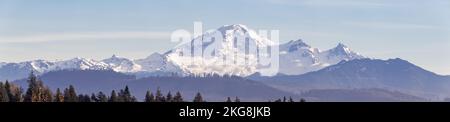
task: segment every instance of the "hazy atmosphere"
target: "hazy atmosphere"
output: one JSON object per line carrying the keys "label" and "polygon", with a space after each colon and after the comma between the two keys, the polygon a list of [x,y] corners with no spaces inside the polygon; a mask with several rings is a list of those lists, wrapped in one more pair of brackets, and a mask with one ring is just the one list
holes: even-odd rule
{"label": "hazy atmosphere", "polygon": [[124,57],[134,59],[147,57],[154,52],[164,52],[173,47],[176,43],[170,42],[170,34],[177,29],[193,30],[193,21],[202,21],[204,30],[215,29],[223,25],[236,24],[243,24],[255,30],[260,29],[280,30],[280,37],[282,42],[293,40],[302,39],[311,46],[326,49],[333,48],[340,42],[367,57],[384,59],[393,58],[402,58],[433,72],[450,76],[450,6],[450,1],[446,0],[368,0],[364,1],[356,0],[291,0],[236,0],[218,1],[196,0],[166,0],[160,1],[130,0],[126,1],[118,0],[82,0],[72,1],[50,0],[29,1],[25,0],[1,0],[0,5],[0,62],[18,62],[37,59],[56,60],[63,60],[78,57],[90,58],[99,60],[107,58],[114,54]]}

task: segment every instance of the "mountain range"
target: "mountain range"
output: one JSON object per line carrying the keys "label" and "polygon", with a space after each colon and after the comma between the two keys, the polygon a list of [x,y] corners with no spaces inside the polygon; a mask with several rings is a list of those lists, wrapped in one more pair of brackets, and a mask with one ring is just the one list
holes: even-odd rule
{"label": "mountain range", "polygon": [[[243,101],[261,101],[272,100],[284,96],[290,96],[296,99],[305,98],[310,101],[435,101],[450,97],[450,76],[439,75],[415,65],[405,60],[397,58],[388,60],[372,59],[362,55],[352,50],[347,46],[341,43],[332,49],[322,50],[311,46],[301,39],[289,41],[285,43],[274,42],[241,24],[222,26],[215,30],[206,32],[163,53],[154,53],[142,59],[129,59],[115,55],[109,58],[101,60],[96,60],[79,57],[67,60],[57,61],[36,60],[14,63],[0,62],[0,81],[11,80],[23,87],[27,87],[25,78],[33,71],[40,76],[51,89],[64,88],[70,85],[76,86],[81,93],[89,93],[101,91],[108,92],[112,90],[122,88],[126,85],[130,86],[138,98],[142,98],[146,90],[160,88],[164,91],[182,91],[187,97],[191,97],[197,92],[208,93],[205,97],[214,101],[220,101],[224,98],[236,96],[243,97]],[[274,75],[267,75],[260,73],[262,68],[258,63],[261,57],[258,52],[250,52],[248,47],[255,47],[259,51],[264,48],[274,46],[279,47],[279,63],[278,72]],[[242,65],[231,62],[223,62],[223,58],[232,58],[249,63]],[[218,36],[224,40],[221,41],[215,40]],[[193,49],[205,49],[200,52]],[[247,37],[242,40],[237,38]]]}
{"label": "mountain range", "polygon": [[[257,57],[255,53],[250,53],[248,57],[243,56],[246,54],[243,45],[238,44],[236,38],[241,37],[248,34],[248,39],[249,47],[266,47],[270,45],[279,46],[280,53],[279,56],[279,74],[296,75],[318,70],[327,66],[335,64],[342,60],[350,60],[363,58],[365,57],[355,52],[343,44],[339,43],[336,47],[328,50],[322,51],[317,48],[313,48],[301,40],[292,41],[282,44],[278,44],[258,35],[255,31],[248,29],[245,25],[237,24],[235,25],[226,25],[221,27],[214,31],[208,32],[194,39],[189,43],[183,44],[162,54],[154,53],[145,58],[132,60],[114,55],[109,58],[101,60],[88,59],[79,57],[67,60],[58,61],[35,60],[16,63],[0,63],[0,80],[15,80],[25,78],[32,71],[40,75],[51,71],[68,70],[112,70],[117,72],[136,75],[140,77],[151,76],[172,75],[176,74],[181,76],[211,74],[246,76],[257,73],[259,68],[256,63],[249,63],[249,65],[235,65],[231,63],[224,65],[220,63],[220,56],[224,56],[231,57],[235,55],[239,58],[245,58],[251,60],[248,62],[256,62],[258,58],[248,58],[251,57]],[[214,47],[214,56],[207,58],[197,57],[200,53],[194,53],[194,60],[186,59],[192,57],[183,57],[182,51],[194,49],[204,49],[202,48]],[[223,41],[220,43],[212,43],[216,40],[211,40],[215,34],[223,34]]]}

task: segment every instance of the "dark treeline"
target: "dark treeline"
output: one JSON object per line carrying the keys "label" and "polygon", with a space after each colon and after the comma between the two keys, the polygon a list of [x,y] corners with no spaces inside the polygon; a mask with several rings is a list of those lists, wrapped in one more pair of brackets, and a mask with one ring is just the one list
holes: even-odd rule
{"label": "dark treeline", "polygon": [[[131,94],[131,93],[127,85],[124,89],[116,90],[112,90],[110,94],[108,94],[101,92],[89,94],[77,94],[74,86],[70,85],[69,87],[62,90],[58,88],[53,93],[48,87],[44,85],[43,81],[41,80],[32,72],[27,80],[28,84],[28,87],[25,92],[21,87],[11,83],[8,81],[4,82],[0,82],[0,102],[138,102],[137,98]],[[166,94],[162,93],[159,87],[155,92],[147,91],[145,97],[143,101],[146,102],[189,102],[185,101],[180,92],[173,94],[170,91]],[[198,92],[193,99],[192,102],[206,102],[203,98],[201,94]],[[233,100],[228,96],[225,102],[240,102],[240,100],[237,96]],[[285,96],[283,100],[279,99],[273,102],[294,102],[291,97],[287,101]],[[304,102],[303,98],[299,102]]]}
{"label": "dark treeline", "polygon": [[[290,96],[288,100],[286,97],[282,97],[284,98],[280,98],[273,101],[273,102],[295,102],[293,98],[291,97]],[[306,102],[306,100],[302,98],[298,101],[301,102]],[[272,102],[272,101],[268,101],[271,102]]]}

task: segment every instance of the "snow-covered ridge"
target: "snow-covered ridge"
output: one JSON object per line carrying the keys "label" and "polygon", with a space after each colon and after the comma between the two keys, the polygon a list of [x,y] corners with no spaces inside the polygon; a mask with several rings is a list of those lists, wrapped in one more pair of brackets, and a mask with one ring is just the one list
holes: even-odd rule
{"label": "snow-covered ridge", "polygon": [[353,51],[342,43],[340,43],[334,48],[327,50],[322,51],[318,48],[314,48],[304,42],[303,40],[299,39],[300,40],[293,41],[293,40],[286,43],[280,45],[280,69],[278,73],[288,75],[296,75],[318,70],[328,66],[336,64],[343,60],[349,60],[366,58],[360,54]]}
{"label": "snow-covered ridge", "polygon": [[142,66],[129,59],[121,57],[119,57],[115,55],[113,55],[113,56],[107,59],[101,61],[108,65],[107,66],[115,71],[122,72],[136,72],[142,70]]}
{"label": "snow-covered ridge", "polygon": [[[283,44],[278,44],[262,36],[258,35],[255,31],[250,29],[246,26],[241,24],[234,25],[225,25],[213,31],[207,32],[200,36],[193,39],[192,41],[201,43],[188,43],[174,48],[163,54],[154,53],[149,56],[142,59],[129,59],[115,55],[109,58],[101,60],[88,59],[79,57],[67,60],[58,61],[35,60],[16,63],[0,63],[0,80],[13,80],[26,77],[30,71],[34,71],[39,74],[41,74],[52,71],[73,69],[74,70],[112,70],[119,72],[131,74],[135,74],[170,73],[186,75],[197,75],[210,74],[247,76],[260,71],[257,62],[257,55],[253,53],[246,54],[244,45],[239,41],[248,41],[249,46],[259,47],[274,46],[279,46],[279,57],[279,74],[296,75],[318,70],[330,65],[335,64],[343,60],[350,60],[363,58],[365,57],[355,52],[343,44],[339,43],[336,47],[328,50],[322,51],[307,44],[302,40],[290,41]],[[196,53],[193,58],[186,59],[183,55],[183,51],[194,49],[199,49],[206,48],[209,46],[214,46],[214,50],[211,54]],[[231,62],[220,63],[221,56],[243,58],[248,59],[248,63],[244,66],[240,65],[235,65]],[[210,39],[217,34],[222,35],[224,40],[219,43],[212,43],[219,40]],[[236,38],[246,35],[248,39],[242,40],[237,40]],[[205,55],[210,55],[206,58],[201,56]]]}

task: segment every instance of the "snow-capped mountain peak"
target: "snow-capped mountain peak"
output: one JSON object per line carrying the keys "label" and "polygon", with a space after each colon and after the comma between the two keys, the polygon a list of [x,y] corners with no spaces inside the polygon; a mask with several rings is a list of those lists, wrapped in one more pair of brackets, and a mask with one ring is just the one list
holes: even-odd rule
{"label": "snow-capped mountain peak", "polygon": [[136,72],[141,70],[141,66],[137,64],[131,60],[126,58],[120,57],[116,55],[113,55],[113,56],[107,59],[101,61],[109,65],[109,67],[115,71],[120,72]]}
{"label": "snow-capped mountain peak", "polygon": [[143,59],[141,59],[135,60],[135,62],[141,65],[143,69],[148,69],[150,70],[155,69],[160,70],[157,68],[159,68],[164,65],[166,61],[165,60],[164,55],[158,53],[154,53],[149,56]]}
{"label": "snow-capped mountain peak", "polygon": [[294,45],[300,47],[311,47],[311,46],[307,44],[301,39],[296,39],[298,40],[293,41],[295,40],[292,40],[288,42],[290,45]]}
{"label": "snow-capped mountain peak", "polygon": [[53,63],[51,62],[46,61],[42,60],[34,60],[32,61],[28,61],[16,63],[6,63],[0,66],[0,81],[9,80],[14,80],[28,76],[28,75],[31,71],[35,71],[36,73],[40,73],[49,69]]}
{"label": "snow-capped mountain peak", "polygon": [[225,25],[217,29],[219,31],[225,33],[226,31],[230,31],[230,30],[238,32],[240,31],[245,33],[250,30],[248,28],[246,25],[240,24],[233,24],[231,25]]}
{"label": "snow-capped mountain peak", "polygon": [[145,59],[152,60],[159,60],[164,58],[164,55],[163,55],[159,53],[152,53],[151,55],[145,58]]}
{"label": "snow-capped mountain peak", "polygon": [[297,39],[299,40],[292,40],[286,43],[285,46],[281,46],[282,51],[283,49],[289,51],[287,52],[292,52],[304,49],[309,50],[311,49],[311,46],[305,43],[302,39]]}
{"label": "snow-capped mountain peak", "polygon": [[33,61],[25,62],[25,64],[30,65],[33,70],[39,72],[43,72],[43,71],[48,69],[48,67],[49,69],[51,65],[54,65],[52,64],[54,63],[43,60],[35,60]]}
{"label": "snow-capped mountain peak", "polygon": [[347,47],[347,46],[342,43],[338,43],[338,44],[335,48],[331,49],[330,48],[330,52],[334,52],[333,54],[339,55],[340,54],[349,54],[353,52]]}
{"label": "snow-capped mountain peak", "polygon": [[178,66],[177,66],[167,59],[166,55],[165,55],[158,53],[154,53],[149,56],[143,59],[139,59],[134,61],[141,66],[141,72],[153,73],[157,72],[160,73],[172,73],[183,74],[179,68]]}
{"label": "snow-capped mountain peak", "polygon": [[115,54],[114,54],[110,57],[113,58],[120,58]]}
{"label": "snow-capped mountain peak", "polygon": [[325,51],[325,57],[331,60],[337,60],[332,62],[336,62],[336,63],[342,60],[349,60],[365,58],[365,57],[360,54],[353,51],[345,45],[341,43],[339,43],[336,47],[329,50]]}
{"label": "snow-capped mountain peak", "polygon": [[292,75],[296,75],[318,70],[330,65],[336,64],[343,60],[350,60],[364,58],[364,56],[354,52],[344,44],[340,43],[334,48],[325,51],[321,51],[317,48],[314,48],[304,42],[304,41],[300,39],[295,41],[290,41],[284,44],[280,45],[280,71],[279,69],[280,74]]}
{"label": "snow-capped mountain peak", "polygon": [[[224,74],[244,76],[254,73],[257,69],[256,49],[275,45],[275,43],[263,36],[258,35],[255,31],[242,24],[235,24],[233,25],[225,25],[213,31],[209,31],[187,43],[172,50],[167,53],[167,59],[177,65],[185,72],[196,75],[213,74],[226,75]],[[231,60],[247,60],[249,65],[241,65],[234,62]],[[256,50],[248,51],[247,47],[250,47]],[[222,36],[222,38],[218,40],[217,36]],[[229,58],[223,58],[226,57],[233,57],[233,59]]]}
{"label": "snow-capped mountain peak", "polygon": [[119,63],[124,61],[128,61],[129,59],[121,57],[118,57],[118,56],[114,54],[115,55],[113,55],[109,58],[102,60],[104,62],[110,64],[108,63],[113,63],[114,64]]}
{"label": "snow-capped mountain peak", "polygon": [[[273,45],[275,43],[270,40],[260,35],[255,31],[251,29],[249,29],[246,25],[240,24],[235,24],[231,25],[225,25],[217,29],[216,31],[221,33],[224,37],[224,41],[227,42],[234,42],[236,38],[244,38],[240,40],[237,41],[245,41],[245,38],[249,38],[249,40],[253,42],[257,45],[261,47],[264,47],[269,45]],[[209,34],[204,34],[204,36],[209,36]]]}
{"label": "snow-capped mountain peak", "polygon": [[91,59],[89,59],[78,57],[74,58],[69,60],[57,62],[55,64],[52,68],[54,70],[74,69],[89,70],[105,70],[109,69],[107,64],[103,62],[98,61]]}

